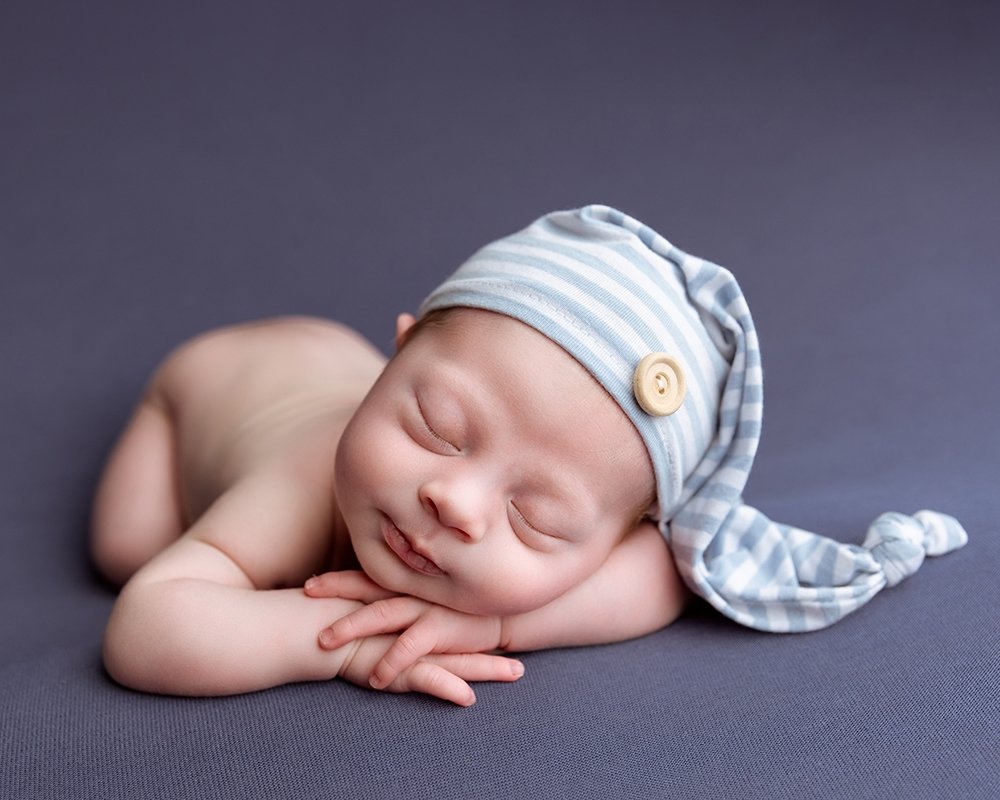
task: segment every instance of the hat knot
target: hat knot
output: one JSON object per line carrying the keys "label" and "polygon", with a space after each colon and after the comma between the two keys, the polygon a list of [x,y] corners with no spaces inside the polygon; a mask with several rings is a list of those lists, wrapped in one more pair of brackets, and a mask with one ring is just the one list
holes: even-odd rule
{"label": "hat knot", "polygon": [[926,555],[940,555],[960,547],[966,543],[967,535],[957,520],[945,514],[924,510],[910,516],[895,512],[881,514],[870,526],[863,546],[868,549],[882,568],[889,586],[893,586],[912,574],[920,567]]}

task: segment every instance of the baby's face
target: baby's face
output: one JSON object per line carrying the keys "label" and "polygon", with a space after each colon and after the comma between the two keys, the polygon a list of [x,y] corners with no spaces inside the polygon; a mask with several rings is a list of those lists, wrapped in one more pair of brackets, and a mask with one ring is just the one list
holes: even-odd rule
{"label": "baby's face", "polygon": [[471,613],[514,614],[545,605],[593,573],[632,524],[653,490],[652,468],[640,436],[619,407],[577,362],[544,336],[518,321],[488,312],[462,309],[451,312],[443,326],[423,328],[391,361],[348,425],[337,452],[336,493],[358,559],[368,575],[385,588]]}

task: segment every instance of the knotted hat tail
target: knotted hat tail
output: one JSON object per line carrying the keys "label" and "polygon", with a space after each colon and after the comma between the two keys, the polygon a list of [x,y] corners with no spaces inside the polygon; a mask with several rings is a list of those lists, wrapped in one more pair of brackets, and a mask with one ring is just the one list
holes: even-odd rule
{"label": "knotted hat tail", "polygon": [[968,538],[962,526],[951,516],[924,510],[910,516],[894,512],[883,513],[872,523],[862,546],[847,544],[768,519],[762,512],[741,503],[722,521],[708,545],[700,549],[704,534],[690,527],[686,512],[671,523],[671,539],[678,566],[689,586],[722,612],[743,625],[771,632],[802,632],[826,627],[863,605],[885,586],[893,586],[916,571],[927,555],[941,555],[964,545]]}
{"label": "knotted hat tail", "polygon": [[763,401],[759,344],[750,312],[736,279],[724,268],[681,251],[643,223],[611,207],[594,205],[544,216],[524,230],[483,247],[427,298],[421,311],[458,306],[487,309],[519,319],[552,339],[591,372],[630,418],[646,444],[655,471],[658,507],[656,518],[687,584],[725,614],[745,625],[768,631],[806,631],[826,626],[861,606],[884,586],[895,584],[918,568],[925,555],[937,555],[962,546],[968,537],[952,517],[924,510],[914,515],[884,514],[874,522],[862,546],[846,544],[770,520],[741,499],[760,439]]}
{"label": "knotted hat tail", "polygon": [[911,516],[888,511],[873,522],[861,547],[770,520],[766,515],[743,502],[742,495],[760,440],[763,404],[762,375],[759,345],[750,309],[732,273],[720,266],[684,253],[638,221],[621,214],[620,224],[632,231],[648,248],[679,268],[694,304],[724,331],[721,351],[731,353],[730,368],[722,395],[715,439],[685,486],[691,496],[670,519],[667,532],[678,567],[687,584],[724,614],[749,627],[774,632],[799,632],[824,628],[860,607],[885,586],[893,586],[916,571],[926,555],[939,555],[965,545],[968,535],[954,517],[925,510]]}

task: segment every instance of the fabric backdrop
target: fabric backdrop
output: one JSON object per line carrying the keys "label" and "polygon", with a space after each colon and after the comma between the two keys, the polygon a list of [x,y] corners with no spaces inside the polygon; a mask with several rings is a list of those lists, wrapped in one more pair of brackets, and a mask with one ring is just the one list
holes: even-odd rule
{"label": "fabric backdrop", "polygon": [[[977,2],[523,2],[487,3],[72,2],[9,0],[0,6],[0,797],[651,798],[996,798],[1000,781],[1000,590],[999,371],[1000,5]],[[765,374],[764,434],[746,500],[780,520],[854,543],[880,511],[934,508],[960,518],[971,540],[827,631],[779,637],[742,629],[701,605],[660,633],[618,645],[530,654],[520,683],[478,686],[479,704],[465,711],[421,696],[390,696],[339,683],[299,685],[228,699],[176,699],[135,694],[113,685],[100,668],[100,636],[115,595],[89,569],[85,547],[88,506],[100,467],[150,371],[171,347],[202,329],[290,312],[337,317],[388,349],[396,312],[415,308],[432,285],[475,249],[550,210],[593,202],[619,207],[651,225],[681,248],[730,267],[740,280],[758,324]]]}

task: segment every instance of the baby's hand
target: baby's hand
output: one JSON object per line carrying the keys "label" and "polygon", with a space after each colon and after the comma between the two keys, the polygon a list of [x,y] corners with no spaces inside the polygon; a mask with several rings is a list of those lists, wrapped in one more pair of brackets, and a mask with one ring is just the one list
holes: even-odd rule
{"label": "baby's hand", "polygon": [[313,597],[336,597],[359,600],[369,604],[337,620],[319,634],[320,647],[333,650],[355,640],[401,631],[395,641],[372,666],[369,683],[374,688],[387,688],[409,669],[415,668],[422,661],[452,658],[468,660],[461,662],[445,662],[454,665],[460,663],[477,675],[493,670],[489,677],[468,677],[469,680],[515,680],[523,674],[523,665],[516,660],[483,653],[500,648],[502,633],[501,618],[467,614],[412,597],[394,594],[377,585],[361,572],[325,573],[307,582],[306,593]]}
{"label": "baby's hand", "polygon": [[[391,692],[421,692],[466,707],[476,702],[475,694],[467,681],[515,681],[523,674],[523,667],[512,659],[478,653],[426,655],[404,668],[389,682],[376,688]],[[339,677],[363,687],[373,686],[370,680],[374,667],[393,644],[396,637],[387,635],[365,637],[357,643],[357,648],[340,669]]]}

